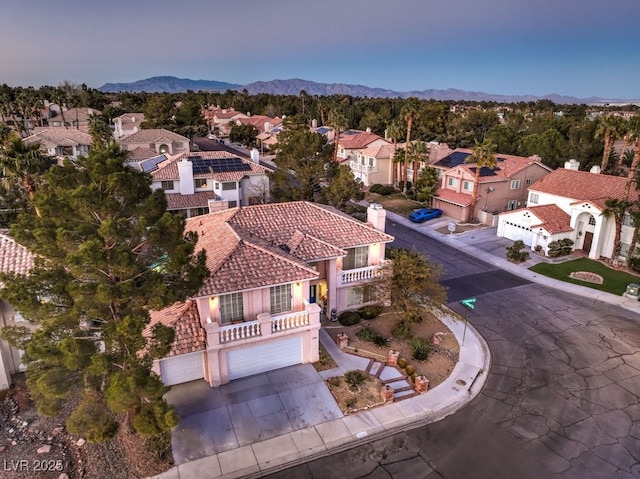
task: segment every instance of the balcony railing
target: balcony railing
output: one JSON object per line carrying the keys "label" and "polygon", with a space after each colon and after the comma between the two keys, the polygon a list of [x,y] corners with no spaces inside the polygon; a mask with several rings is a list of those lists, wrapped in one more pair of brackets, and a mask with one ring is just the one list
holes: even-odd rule
{"label": "balcony railing", "polygon": [[367,174],[371,173],[374,169],[374,167],[368,165],[364,165],[357,161],[350,161],[350,167],[353,171],[357,171],[367,173]]}
{"label": "balcony railing", "polygon": [[305,310],[303,311],[283,314],[276,316],[272,316],[272,332],[278,332],[297,328],[309,325],[309,312]]}
{"label": "balcony railing", "polygon": [[379,278],[381,274],[381,266],[377,265],[350,270],[345,270],[341,271],[341,283],[346,284],[364,281],[368,281]]}
{"label": "balcony railing", "polygon": [[250,338],[262,335],[260,321],[256,320],[255,321],[251,321],[228,325],[221,326],[219,331],[220,335],[220,343],[226,343]]}

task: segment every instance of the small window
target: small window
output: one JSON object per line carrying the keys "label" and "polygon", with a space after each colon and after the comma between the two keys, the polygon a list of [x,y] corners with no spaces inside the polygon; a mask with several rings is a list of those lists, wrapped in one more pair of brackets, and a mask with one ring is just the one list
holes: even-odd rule
{"label": "small window", "polygon": [[361,268],[366,267],[368,262],[368,246],[363,246],[361,247],[351,248],[347,250],[347,256],[343,258],[343,270],[349,270]]}
{"label": "small window", "polygon": [[228,202],[228,207],[230,208],[234,208],[238,206],[238,202],[236,200],[232,200]]}
{"label": "small window", "polygon": [[216,182],[214,184],[214,189],[219,190],[220,188],[220,183]]}
{"label": "small window", "polygon": [[539,194],[535,193],[530,193],[530,196],[529,203],[534,204],[538,204],[539,200]]}
{"label": "small window", "polygon": [[292,301],[291,284],[286,284],[284,285],[275,286],[270,288],[270,308],[271,314],[277,314],[288,311],[291,311],[292,307]]}
{"label": "small window", "polygon": [[463,184],[463,190],[468,191],[472,191],[473,189],[473,183],[469,181],[464,181]]}
{"label": "small window", "polygon": [[627,226],[634,226],[632,218],[630,214],[626,212],[625,213],[622,219],[622,225]]}
{"label": "small window", "polygon": [[237,183],[235,182],[223,182],[222,185],[222,190],[225,191],[232,190],[236,190],[237,188]]}
{"label": "small window", "polygon": [[174,142],[175,148],[179,148],[179,149],[183,148],[183,142]]}
{"label": "small window", "polygon": [[457,187],[458,181],[456,178],[448,177],[447,182],[448,186],[453,187]]}
{"label": "small window", "polygon": [[533,181],[529,178],[528,177],[525,181],[525,185],[528,186],[530,186],[532,182]]}
{"label": "small window", "polygon": [[206,214],[209,212],[208,209],[209,208],[195,208],[189,210],[189,215],[190,217],[194,217]]}
{"label": "small window", "polygon": [[242,293],[232,293],[219,296],[219,302],[220,316],[222,324],[236,321],[241,321],[244,319],[243,302]]}
{"label": "small window", "polygon": [[172,181],[162,181],[161,184],[161,189],[166,190],[164,191],[169,191],[174,189],[174,182]]}
{"label": "small window", "polygon": [[520,181],[519,179],[517,180],[512,180],[511,182],[510,189],[518,189],[520,186]]}
{"label": "small window", "polygon": [[591,225],[595,226],[596,224],[596,220],[594,216],[590,216],[588,223],[590,225]]}
{"label": "small window", "polygon": [[347,307],[355,306],[372,302],[376,300],[375,293],[375,289],[370,285],[364,285],[366,286],[350,288],[347,293]]}
{"label": "small window", "polygon": [[374,167],[374,160],[375,162],[374,158],[369,158],[369,165],[370,167]]}
{"label": "small window", "polygon": [[194,181],[196,189],[202,189],[207,188],[207,179],[203,178],[201,179],[197,179]]}

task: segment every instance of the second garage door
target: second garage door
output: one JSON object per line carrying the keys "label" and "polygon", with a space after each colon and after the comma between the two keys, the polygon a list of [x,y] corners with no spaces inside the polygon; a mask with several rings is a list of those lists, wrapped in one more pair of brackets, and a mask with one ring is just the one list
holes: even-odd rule
{"label": "second garage door", "polygon": [[533,233],[531,229],[525,226],[521,225],[508,221],[504,221],[503,230],[503,237],[510,239],[514,241],[518,240],[522,240],[527,246],[531,246],[533,238]]}
{"label": "second garage door", "polygon": [[277,341],[270,342],[236,350],[231,351],[227,353],[227,360],[229,379],[233,380],[293,365],[302,363],[302,338],[296,337]]}
{"label": "second garage door", "polygon": [[160,361],[160,365],[161,377],[164,384],[168,386],[204,378],[204,361],[203,352],[196,352],[194,353],[184,354],[164,359]]}

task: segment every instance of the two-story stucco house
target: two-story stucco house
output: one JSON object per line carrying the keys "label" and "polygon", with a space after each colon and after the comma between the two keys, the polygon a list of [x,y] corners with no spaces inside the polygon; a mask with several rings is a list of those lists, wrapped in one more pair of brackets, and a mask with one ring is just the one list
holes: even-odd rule
{"label": "two-story stucco house", "polygon": [[115,139],[117,140],[122,137],[130,135],[141,130],[141,125],[145,120],[144,113],[138,112],[136,113],[126,113],[113,119],[114,130],[113,134]]}
{"label": "two-story stucco house", "polygon": [[69,158],[74,159],[81,155],[85,156],[88,154],[92,141],[91,135],[80,130],[72,128],[58,127],[35,127],[33,130],[34,133],[23,140],[25,144],[29,145],[38,143],[47,154],[59,158]]}
{"label": "two-story stucco house", "polygon": [[[613,253],[615,233],[615,219],[602,214],[607,208],[605,203],[608,198],[623,199],[627,178],[576,170],[579,164],[574,160],[566,163],[564,169],[557,169],[529,187],[526,207],[513,211],[500,214],[497,232],[498,236],[522,241],[533,249],[539,245],[546,254],[550,242],[568,238],[574,242],[573,250],[583,250],[591,259],[608,258],[612,259]],[[624,214],[621,232],[621,257],[627,257],[630,253],[634,227],[630,215]],[[629,192],[629,201],[636,201],[639,193],[633,186]]]}
{"label": "two-story stucco house", "polygon": [[211,273],[197,295],[187,302],[153,313],[148,330],[160,322],[175,329],[176,340],[169,356],[155,363],[154,368],[167,385],[204,378],[212,387],[240,378],[291,365],[318,361],[321,306],[336,313],[379,300],[370,282],[378,276],[385,261],[385,244],[394,239],[384,232],[386,211],[378,205],[370,205],[368,212],[368,224],[362,223],[330,207],[306,202],[289,202],[222,210],[187,220],[185,229],[199,233],[197,248],[207,252],[207,265]]}
{"label": "two-story stucco house", "polygon": [[[495,168],[481,167],[478,191],[474,213],[481,222],[492,225],[498,212],[513,210],[526,204],[528,187],[550,173],[551,169],[542,163],[538,156],[524,157],[496,154],[497,164]],[[472,203],[476,169],[476,165],[472,163],[465,163],[466,158],[474,152],[471,150],[457,149],[436,164],[444,162],[449,166],[441,172],[441,183],[433,200],[433,206],[442,209],[444,213],[458,220],[468,221],[469,208]]]}
{"label": "two-story stucco house", "polygon": [[185,153],[190,151],[190,139],[165,129],[143,129],[126,136],[122,137],[117,140],[124,150],[129,150],[130,160],[141,160],[163,154],[174,155]]}
{"label": "two-story stucco house", "polygon": [[157,164],[157,168],[151,172],[153,189],[164,189],[167,198],[168,210],[188,218],[208,213],[215,210],[264,203],[269,200],[269,181],[266,168],[251,160],[239,157],[224,151],[210,151],[185,153],[173,156]]}

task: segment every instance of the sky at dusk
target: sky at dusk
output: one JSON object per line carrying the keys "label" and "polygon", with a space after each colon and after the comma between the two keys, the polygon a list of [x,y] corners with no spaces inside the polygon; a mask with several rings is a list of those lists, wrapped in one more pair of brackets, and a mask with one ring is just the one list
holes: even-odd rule
{"label": "sky at dusk", "polygon": [[0,82],[15,86],[57,85],[66,80],[96,88],[107,82],[129,82],[162,75],[246,84],[256,81],[297,78],[324,83],[349,83],[402,91],[451,88],[500,94],[561,94],[583,98],[594,96],[609,99],[640,99],[640,0],[259,0],[135,0],[100,2],[81,0],[2,0],[0,7]]}

